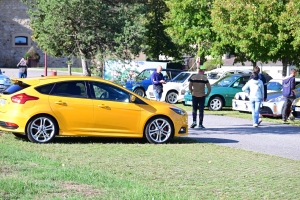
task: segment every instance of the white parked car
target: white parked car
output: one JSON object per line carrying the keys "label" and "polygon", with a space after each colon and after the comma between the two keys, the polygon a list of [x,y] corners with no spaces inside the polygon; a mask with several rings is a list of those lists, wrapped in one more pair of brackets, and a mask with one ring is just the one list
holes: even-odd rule
{"label": "white parked car", "polygon": [[[280,91],[276,92],[268,93],[267,100],[266,102],[262,102],[260,112],[261,115],[266,116],[281,116],[284,102],[284,99],[282,95],[282,91]],[[232,109],[235,110],[247,112],[252,112],[250,102],[248,97],[248,93],[244,92],[240,92],[238,93],[237,93],[232,101]],[[300,85],[299,83],[296,87],[296,98],[300,97]]]}
{"label": "white parked car", "polygon": [[[174,78],[170,81],[163,85],[163,92],[162,96],[161,101],[165,101],[172,104],[176,104],[175,103],[184,101],[184,97],[185,93],[188,89],[189,81],[188,81],[191,77],[193,75],[197,74],[197,72],[182,72],[179,74]],[[148,99],[156,100],[155,99],[155,97],[153,89],[153,85],[150,85],[147,90],[146,93]]]}

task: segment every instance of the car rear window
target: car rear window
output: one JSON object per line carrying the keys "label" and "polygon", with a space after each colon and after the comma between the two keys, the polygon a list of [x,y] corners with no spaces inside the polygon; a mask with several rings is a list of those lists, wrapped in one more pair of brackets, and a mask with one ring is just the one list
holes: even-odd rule
{"label": "car rear window", "polygon": [[7,88],[5,89],[7,90],[3,91],[3,94],[12,94],[22,90],[30,86],[30,85],[24,83],[20,81],[17,81],[19,82],[14,83]]}

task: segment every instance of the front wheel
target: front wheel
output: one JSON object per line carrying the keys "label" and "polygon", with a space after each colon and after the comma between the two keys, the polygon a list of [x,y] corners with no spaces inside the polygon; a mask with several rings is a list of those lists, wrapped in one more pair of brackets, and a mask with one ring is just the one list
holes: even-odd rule
{"label": "front wheel", "polygon": [[54,139],[58,132],[58,126],[56,122],[52,117],[44,115],[40,116],[38,116],[33,118],[30,120],[26,129],[26,134],[28,138],[31,142],[38,143],[45,143],[50,142]]}
{"label": "front wheel", "polygon": [[174,129],[170,121],[170,120],[165,117],[158,117],[151,119],[147,124],[145,130],[145,136],[149,143],[159,144],[166,143],[172,138],[174,133]]}
{"label": "front wheel", "polygon": [[222,109],[223,105],[222,99],[219,97],[212,97],[212,98],[209,102],[208,104],[209,110],[216,111],[218,111]]}
{"label": "front wheel", "polygon": [[173,104],[176,104],[178,100],[178,96],[177,92],[173,91],[169,92],[168,92],[166,96],[166,102]]}
{"label": "front wheel", "polygon": [[145,95],[145,91],[141,88],[136,88],[133,92],[141,96],[142,97],[146,96]]}

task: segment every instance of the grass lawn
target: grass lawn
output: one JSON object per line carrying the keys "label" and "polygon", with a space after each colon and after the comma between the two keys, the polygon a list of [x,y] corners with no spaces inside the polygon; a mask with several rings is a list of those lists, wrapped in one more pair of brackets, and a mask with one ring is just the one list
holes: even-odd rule
{"label": "grass lawn", "polygon": [[[54,142],[49,144],[35,144],[15,137],[10,133],[0,132],[0,199],[54,199],[88,199],[169,200],[175,199],[179,200],[218,199],[256,199],[299,199],[300,193],[300,172],[299,168],[300,162],[284,158],[207,143],[203,143],[187,138],[175,138],[171,143],[163,145],[148,144],[144,140],[132,139],[90,138],[85,137],[73,138],[64,137],[56,138]],[[228,108],[218,112],[205,110],[205,114],[212,114],[251,119],[251,114],[237,112]],[[279,122],[281,119],[265,118],[264,121]],[[191,112],[191,106],[176,105]],[[298,120],[293,124],[300,125]]]}
{"label": "grass lawn", "polygon": [[15,138],[11,133],[1,133],[0,140],[0,199],[139,199],[230,199],[298,199],[300,195],[300,178],[299,162],[283,158],[206,143],[200,143],[187,138],[176,138],[170,144],[160,145],[154,145],[146,143],[142,140],[91,138],[57,138],[53,143],[40,145]]}

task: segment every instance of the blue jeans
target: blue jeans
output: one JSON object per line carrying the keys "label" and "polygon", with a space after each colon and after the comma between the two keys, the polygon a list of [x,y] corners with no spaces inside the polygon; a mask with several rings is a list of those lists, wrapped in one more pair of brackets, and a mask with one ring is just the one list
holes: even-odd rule
{"label": "blue jeans", "polygon": [[19,78],[26,78],[27,77],[27,73],[19,72]]}
{"label": "blue jeans", "polygon": [[262,99],[254,98],[256,99],[250,99],[250,103],[252,108],[252,114],[253,124],[258,124],[259,120],[259,116],[260,106],[262,102]]}
{"label": "blue jeans", "polygon": [[157,90],[154,89],[154,94],[157,101],[161,101],[160,100],[162,96],[162,92],[158,93]]}

